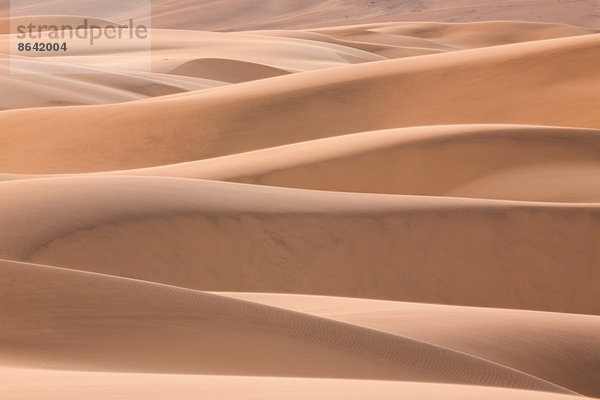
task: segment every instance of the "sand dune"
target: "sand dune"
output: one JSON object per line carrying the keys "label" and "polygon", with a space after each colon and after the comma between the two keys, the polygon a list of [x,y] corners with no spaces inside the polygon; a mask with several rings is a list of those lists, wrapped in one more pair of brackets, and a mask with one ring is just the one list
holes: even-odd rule
{"label": "sand dune", "polygon": [[[557,22],[580,26],[600,27],[598,14],[599,8],[594,0],[574,0],[566,2],[559,0],[533,0],[527,1],[509,0],[501,2],[483,2],[479,0],[434,0],[430,1],[412,0],[365,1],[351,0],[289,0],[284,2],[277,0],[224,0],[216,2],[211,0],[180,0],[176,2],[165,0],[154,0],[152,4],[152,22],[156,27],[167,28],[213,30],[227,30],[281,28],[294,29],[330,25],[345,25],[350,21],[354,22],[395,21],[421,21],[464,22],[506,20]],[[42,0],[37,2],[37,9],[53,10],[58,7],[67,10],[69,4],[77,3],[72,0]],[[107,9],[104,13],[113,19],[132,18],[131,12],[124,15],[117,9]],[[8,16],[9,0],[0,0],[0,16]]]}
{"label": "sand dune", "polygon": [[[342,25],[349,21],[385,21],[398,20],[460,22],[492,20],[520,20],[558,22],[599,27],[598,6],[593,0],[579,0],[565,2],[558,0],[549,0],[486,2],[475,0],[443,0],[425,1],[415,0],[405,1],[309,0],[281,2],[276,0],[263,1],[255,0],[229,0],[217,2],[207,0],[181,1],[176,9],[168,0],[153,1],[154,24],[158,26],[174,26],[198,29],[258,29],[282,27],[301,28],[311,26]],[[246,11],[240,14],[240,9]]]}
{"label": "sand dune", "polygon": [[600,393],[600,371],[586,368],[593,365],[600,356],[600,318],[596,316],[559,314],[499,309],[474,308],[427,304],[404,303],[347,298],[241,293],[219,293],[225,296],[283,308],[380,330],[409,337],[487,359],[542,378],[583,394],[597,397]]}
{"label": "sand dune", "polygon": [[346,41],[350,40],[392,46],[404,46],[441,49],[464,49],[493,46],[530,41],[576,36],[599,32],[595,29],[589,29],[559,24],[497,21],[495,22],[482,22],[462,24],[424,22],[385,23],[337,27],[312,30],[315,32]]}
{"label": "sand dune", "polygon": [[367,51],[390,58],[396,58],[483,47],[539,40],[583,35],[597,33],[597,30],[582,28],[559,24],[515,22],[494,22],[463,24],[459,25],[444,23],[424,23],[397,22],[346,26],[299,31],[295,30],[266,30],[250,32],[256,34],[301,39],[336,44]]}
{"label": "sand dune", "polygon": [[510,200],[566,202],[600,202],[598,148],[600,137],[597,130],[582,130],[542,127],[496,126],[465,126],[461,125],[411,128],[348,135],[197,162],[122,172],[127,174],[182,177],[221,180],[264,185],[335,191],[425,195],[436,196],[491,198]]}
{"label": "sand dune", "polygon": [[[118,175],[156,176],[214,180],[328,191],[422,195],[435,196],[487,198],[511,200],[585,203],[600,203],[598,180],[598,130],[508,125],[457,125],[407,128],[390,131],[375,131],[318,140],[200,161],[134,170],[112,171],[106,174]],[[0,181],[49,177],[52,175],[30,175],[0,174]]]}
{"label": "sand dune", "polygon": [[[356,132],[405,126],[460,123],[511,123],[585,127],[592,128],[600,126],[596,110],[599,98],[592,84],[599,73],[595,66],[600,34],[577,37],[548,40],[348,66],[311,72],[301,75],[296,74],[220,88],[116,105],[38,110],[17,110],[5,112],[0,117],[0,142],[8,154],[0,163],[3,172],[22,173],[60,173],[139,168],[201,159]],[[50,138],[45,132],[46,124],[51,124],[57,133]],[[30,152],[30,143],[34,143],[39,153]]]}
{"label": "sand dune", "polygon": [[171,71],[171,74],[187,76],[197,76],[223,82],[236,83],[262,79],[289,74],[289,72],[284,70],[268,66],[241,61],[224,59],[218,59],[204,58],[196,60],[189,61],[175,69]]}
{"label": "sand dune", "polygon": [[[6,96],[3,100],[2,109],[41,107],[61,105],[83,105],[117,103],[219,86],[292,73],[362,62],[382,60],[382,56],[339,45],[283,38],[266,38],[255,35],[202,32],[153,30],[152,74],[147,73],[145,63],[128,62],[126,71],[118,72],[123,67],[121,59],[123,50],[110,54],[103,48],[94,49],[92,56],[101,56],[98,61],[88,61],[89,65],[81,65],[64,56],[53,59],[14,58],[10,64],[8,59],[9,35],[0,36],[0,53],[6,53],[0,60],[0,78],[7,87]],[[47,18],[47,23],[60,25],[71,20],[59,17]],[[51,75],[39,74],[39,71],[56,71]]]}
{"label": "sand dune", "polygon": [[[306,71],[358,63],[378,61],[388,58],[398,58],[525,41],[591,34],[593,30],[553,24],[500,22],[469,24],[456,28],[450,24],[396,23],[343,27],[310,31],[259,31],[244,33],[221,33],[167,30],[153,30],[152,77],[143,71],[145,65],[140,65],[137,74],[133,62],[128,63],[129,71],[119,74],[112,71],[123,66],[119,60],[122,50],[115,54],[115,65],[109,62],[104,48],[99,48],[96,53],[103,58],[90,68],[68,63],[68,58],[60,57],[62,64],[57,76],[38,75],[32,78],[29,73],[40,69],[40,63],[55,70],[59,64],[25,58],[17,64],[13,60],[11,74],[25,74],[16,77],[9,74],[8,58],[0,58],[0,76],[11,88],[1,109],[9,109],[63,105],[81,105],[117,103],[201,89]],[[60,17],[38,17],[39,23],[76,25],[82,18]],[[0,40],[0,48],[8,53],[8,35]],[[172,78],[167,75],[175,75],[199,79]]]}
{"label": "sand dune", "polygon": [[[226,83],[207,79],[197,79],[158,74],[115,73],[109,70],[100,68],[86,68],[81,66],[63,65],[63,74],[57,75],[51,75],[29,74],[30,71],[36,71],[39,67],[39,61],[34,62],[24,59],[9,66],[6,57],[0,57],[0,83],[3,87],[3,97],[0,101],[0,110],[36,107],[45,107],[65,105],[84,105],[117,103],[202,89],[220,86]],[[11,73],[8,68],[13,68]]]}
{"label": "sand dune", "polygon": [[203,397],[209,395],[221,399],[247,399],[248,393],[254,394],[262,399],[271,400],[279,399],[283,396],[293,400],[314,399],[330,399],[337,396],[353,400],[371,398],[375,395],[378,399],[391,400],[411,400],[416,398],[439,399],[455,399],[478,400],[483,398],[494,400],[561,400],[584,399],[583,397],[562,394],[489,387],[424,383],[348,380],[293,378],[235,377],[191,375],[179,375],[99,373],[16,369],[0,369],[0,394],[16,399],[45,398],[79,399],[82,392],[90,399],[129,399],[134,398],[157,399],[170,399],[174,397]]}
{"label": "sand dune", "polygon": [[[296,190],[194,180],[146,177],[82,177],[2,182],[0,224],[11,227],[0,239],[0,258],[52,265],[152,281],[199,290],[321,294],[409,301],[599,314],[596,269],[597,205],[560,205],[384,195],[350,194]],[[501,243],[511,243],[511,251],[502,251]]]}
{"label": "sand dune", "polygon": [[234,32],[228,33],[174,30],[152,30],[152,43],[153,71],[167,73],[187,63],[200,63],[197,67],[188,71],[194,76],[201,76],[203,69],[213,73],[222,72],[219,65],[204,65],[202,60],[222,59],[238,62],[251,71],[257,68],[254,64],[262,65],[264,71],[269,67],[288,72],[301,72],[358,63],[385,60],[383,56],[341,44],[310,41],[287,37],[266,36],[253,33]]}
{"label": "sand dune", "polygon": [[[10,20],[0,19],[0,295],[0,399],[163,399],[182,398],[233,399],[540,399],[600,398],[600,91],[600,7],[589,0],[474,1],[238,0],[155,0],[153,4],[151,49],[131,43],[90,46],[69,40],[70,53],[46,57],[10,56]],[[93,16],[101,23],[146,18],[141,2],[133,11],[104,1],[95,6],[71,0],[44,0],[23,5],[13,16],[35,11],[37,23],[66,23]],[[0,16],[6,18],[7,0],[0,0]]]}
{"label": "sand dune", "polygon": [[[361,133],[300,143],[218,158],[136,170],[112,171],[110,175],[156,176],[215,180],[306,189],[333,191],[457,197],[488,198],[510,200],[585,203],[600,203],[599,169],[600,137],[598,130],[508,125],[457,125],[423,127]],[[51,175],[18,175],[0,174],[0,180],[44,178]]]}
{"label": "sand dune", "polygon": [[[2,303],[10,308],[9,314],[4,316],[2,342],[10,345],[3,348],[3,365],[81,370],[180,373],[347,378],[446,382],[531,389],[561,393],[574,393],[561,387],[512,369],[461,353],[399,336],[265,306],[182,289],[46,267],[2,262]],[[81,326],[80,319],[89,322]],[[101,337],[102,345],[96,346]]]}

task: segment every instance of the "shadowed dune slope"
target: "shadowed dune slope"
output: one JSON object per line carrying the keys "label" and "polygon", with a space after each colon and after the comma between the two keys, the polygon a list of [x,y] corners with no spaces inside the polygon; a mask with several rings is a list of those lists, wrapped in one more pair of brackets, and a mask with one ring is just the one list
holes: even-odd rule
{"label": "shadowed dune slope", "polygon": [[296,376],[449,382],[520,388],[562,393],[573,393],[561,387],[509,368],[461,353],[399,336],[295,312],[178,288],[54,268],[0,261],[2,305],[7,306],[8,313],[2,315],[2,337],[3,365],[8,366],[43,367],[78,370],[180,373],[200,373],[261,376]]}
{"label": "shadowed dune slope", "polygon": [[[421,127],[359,133],[295,144],[218,158],[137,170],[114,171],[106,174],[174,177],[228,181],[261,185],[332,191],[486,198],[510,200],[559,202],[600,202],[600,135],[598,130],[510,125],[458,125]],[[16,175],[0,174],[0,180],[43,178],[49,175]]]}
{"label": "shadowed dune slope", "polygon": [[302,143],[204,161],[125,172],[133,174],[178,176],[231,181],[264,185],[336,191],[489,198],[513,200],[567,202],[600,202],[600,131],[559,128],[485,125],[487,126],[445,126],[412,128],[364,133]]}
{"label": "shadowed dune slope", "polygon": [[[585,0],[152,0],[151,52],[143,52],[136,41],[66,41],[69,52],[11,54],[7,0],[0,2],[0,399],[310,399],[557,400],[600,398],[600,22],[600,3]],[[13,1],[13,17],[29,11],[37,24],[80,23],[88,14],[109,21],[148,23],[142,3],[68,0]],[[50,26],[34,41],[52,41]]]}
{"label": "shadowed dune slope", "polygon": [[283,308],[372,328],[409,337],[494,361],[552,382],[580,393],[595,397],[600,396],[600,371],[597,367],[600,354],[600,317],[594,316],[497,309],[458,307],[428,304],[404,303],[360,299],[272,294],[230,293],[218,293],[221,295]]}
{"label": "shadowed dune slope", "polygon": [[179,2],[179,7],[174,8],[171,2],[167,0],[153,1],[153,23],[158,26],[174,26],[198,29],[235,29],[287,27],[300,28],[309,26],[342,25],[350,21],[377,21],[406,20],[460,22],[488,20],[522,20],[570,23],[576,25],[600,26],[597,3],[591,0],[574,0],[567,2],[556,0],[533,0],[525,2],[516,0],[511,0],[500,2],[483,2],[479,0],[435,0],[431,1],[409,0],[370,1],[350,0],[297,0],[283,2],[279,0],[226,0],[217,2],[209,0],[188,0]]}
{"label": "shadowed dune slope", "polygon": [[[200,75],[223,72],[220,68],[235,66],[250,72],[258,70],[274,72],[270,67],[280,70],[291,72],[306,71],[364,62],[383,60],[385,57],[363,50],[340,44],[302,40],[290,37],[280,37],[260,35],[254,33],[238,32],[222,33],[214,32],[154,29],[152,33],[152,43],[153,71],[167,73],[191,61],[184,74]],[[238,81],[245,75],[237,73]],[[192,63],[199,63],[195,67]]]}
{"label": "shadowed dune slope", "polygon": [[259,64],[255,64],[241,61],[224,59],[212,59],[205,58],[196,60],[189,61],[173,70],[169,73],[176,75],[195,76],[224,82],[237,83],[267,78],[289,74],[289,72],[284,70]]}
{"label": "shadowed dune slope", "polygon": [[171,178],[127,177],[86,177],[78,178],[27,180],[2,183],[0,224],[12,228],[1,233],[0,258],[46,264],[147,280],[200,290],[272,292],[353,296],[396,300],[600,314],[597,288],[600,280],[597,268],[599,227],[597,206],[510,202],[440,198],[320,192]]}
{"label": "shadowed dune slope", "polygon": [[121,73],[105,69],[65,65],[61,68],[64,73],[56,75],[30,74],[31,71],[39,70],[40,61],[32,61],[25,58],[13,62],[13,70],[10,70],[8,56],[0,56],[0,84],[3,90],[3,96],[0,100],[0,110],[69,105],[84,105],[117,103],[214,87],[224,85],[224,83],[207,79],[196,79],[188,77],[169,76],[165,74],[133,73]]}
{"label": "shadowed dune slope", "polygon": [[[103,48],[94,49],[94,54],[104,56],[95,66],[85,67],[67,64],[65,57],[51,59],[15,58],[11,67],[7,56],[0,58],[0,81],[6,94],[0,104],[0,109],[11,109],[68,105],[85,105],[117,103],[219,86],[229,83],[237,83],[305,71],[366,62],[519,42],[591,34],[594,30],[555,24],[508,22],[466,24],[411,23],[406,22],[338,27],[311,31],[295,31],[289,30],[228,33],[152,29],[152,75],[142,70],[136,73],[135,62],[128,63],[129,72],[118,72],[123,66],[119,59],[124,53],[119,51],[112,55]],[[42,17],[45,24],[71,24],[76,26],[81,18],[50,16]],[[0,35],[0,53],[8,53],[9,37]],[[49,69],[59,69],[56,75],[26,75],[33,71]]]}
{"label": "shadowed dune slope", "polygon": [[254,34],[298,39],[337,44],[370,52],[390,58],[396,58],[441,52],[460,50],[530,41],[582,35],[597,33],[597,30],[558,24],[522,22],[508,22],[504,21],[463,24],[423,22],[401,22],[343,26],[300,31],[294,30],[265,30],[248,32]]}
{"label": "shadowed dune slope", "polygon": [[493,46],[522,42],[583,35],[597,32],[599,30],[559,24],[497,21],[498,22],[483,22],[458,24],[450,23],[420,22],[385,23],[314,29],[310,31],[345,41],[361,42],[384,45],[407,46],[451,50]]}
{"label": "shadowed dune slope", "polygon": [[[117,105],[34,110],[17,110],[0,113],[0,144],[6,153],[0,163],[0,169],[5,172],[32,173],[63,173],[136,168],[188,161],[362,131],[418,125],[465,123],[513,123],[587,127],[600,127],[600,119],[595,111],[600,105],[595,81],[600,73],[596,66],[600,61],[600,34],[533,42],[343,67],[246,83],[238,85]],[[52,136],[45,134],[48,124],[57,132]]]}
{"label": "shadowed dune slope", "polygon": [[[594,0],[572,0],[568,1],[554,0],[505,0],[501,2],[495,2],[476,0],[375,0],[371,1],[353,0],[182,0],[175,2],[168,0],[152,0],[152,22],[154,26],[170,28],[210,30],[282,28],[291,29],[329,25],[344,25],[350,23],[381,21],[430,21],[453,22],[508,20],[519,20],[557,22],[581,26],[600,27],[598,14],[599,6]],[[36,5],[42,9],[53,10],[73,3],[78,4],[75,0],[38,0]],[[124,14],[117,8],[112,10],[111,19],[139,17],[136,13],[128,12]],[[0,16],[7,16],[9,9],[9,0],[0,0]]]}

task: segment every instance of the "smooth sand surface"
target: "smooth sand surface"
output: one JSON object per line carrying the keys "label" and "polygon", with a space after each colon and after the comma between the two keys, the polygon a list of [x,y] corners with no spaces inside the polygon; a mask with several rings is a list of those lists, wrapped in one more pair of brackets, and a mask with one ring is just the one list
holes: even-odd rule
{"label": "smooth sand surface", "polygon": [[[493,2],[477,0],[377,0],[368,1],[356,0],[194,0],[153,0],[152,5],[152,24],[157,27],[168,28],[206,30],[245,30],[250,29],[289,28],[293,29],[331,25],[344,25],[349,22],[406,21],[471,22],[497,20],[544,22],[557,22],[580,26],[600,27],[599,6],[595,0],[505,0],[501,2]],[[38,0],[37,9],[53,11],[57,9],[68,10],[70,5],[80,3],[75,0]],[[141,16],[134,13],[124,13],[121,9],[108,6],[100,9],[107,19],[116,20]],[[0,17],[9,16],[9,0],[0,0]]]}
{"label": "smooth sand surface", "polygon": [[239,400],[247,400],[249,393],[266,400],[286,398],[295,400],[340,398],[355,400],[373,398],[388,400],[412,400],[418,398],[439,400],[450,399],[477,400],[481,399],[500,400],[566,400],[583,399],[578,396],[525,390],[448,384],[378,381],[327,379],[255,377],[191,375],[181,375],[102,373],[21,369],[0,369],[0,395],[6,395],[13,399],[80,399],[83,392],[88,399],[132,399],[213,398]]}
{"label": "smooth sand surface", "polygon": [[600,320],[597,316],[537,312],[517,310],[461,307],[442,305],[392,302],[351,298],[338,298],[314,296],[240,293],[218,293],[225,296],[284,308],[398,334],[492,360],[553,382],[581,393],[597,394],[600,389],[599,372],[585,367],[592,364],[599,358]]}
{"label": "smooth sand surface", "polygon": [[[3,316],[2,323],[6,342],[18,341],[24,346],[3,348],[3,357],[7,365],[80,370],[105,370],[109,368],[119,371],[268,376],[296,376],[442,382],[509,387],[567,393],[571,391],[522,372],[466,354],[401,336],[243,301],[161,285],[41,266],[2,262],[2,303],[11,310]],[[73,326],[63,331],[61,321],[73,322]],[[82,319],[93,323],[77,323]]]}
{"label": "smooth sand surface", "polygon": [[[182,29],[209,30],[286,29],[343,25],[360,22],[418,21],[461,22],[495,21],[500,20],[563,23],[578,26],[600,28],[599,6],[595,0],[505,0],[501,2],[492,2],[477,0],[376,0],[369,1],[355,0],[182,0],[153,0],[152,5],[152,24],[157,27]],[[67,10],[84,8],[75,0],[38,0],[36,10]],[[123,14],[122,9],[107,6],[98,11],[108,20],[145,17],[131,12]],[[0,0],[0,17],[10,16],[10,0]],[[22,12],[24,8],[16,8]]]}
{"label": "smooth sand surface", "polygon": [[[97,106],[10,110],[3,113],[0,119],[0,144],[7,154],[0,161],[0,168],[7,173],[65,173],[140,168],[208,158],[298,142],[367,131],[419,125],[500,123],[569,126],[591,128],[600,128],[600,95],[598,86],[594,84],[600,77],[597,65],[600,61],[600,35],[585,35],[406,58],[330,68],[217,88],[126,103]],[[52,126],[54,135],[47,135],[47,126]]]}
{"label": "smooth sand surface", "polygon": [[[89,48],[81,57],[9,58],[10,22],[0,18],[0,262],[0,398],[13,399],[431,399],[552,400],[600,397],[600,40],[599,7],[588,0],[473,1],[235,0],[153,1],[151,71],[133,46]],[[35,17],[47,24],[83,18],[62,15]],[[68,0],[38,2],[50,8],[65,6]],[[126,17],[107,7],[106,21]],[[56,74],[29,74],[47,68]]]}
{"label": "smooth sand surface", "polygon": [[0,224],[7,227],[0,240],[0,258],[72,268],[169,284],[198,290],[303,293],[579,313],[600,314],[597,290],[600,280],[595,261],[599,254],[598,204],[561,204],[325,192],[163,177],[112,177],[108,176],[20,180],[2,183]]}
{"label": "smooth sand surface", "polygon": [[209,0],[186,0],[180,2],[180,8],[174,9],[172,2],[165,0],[153,1],[153,23],[159,26],[183,26],[195,29],[236,29],[289,27],[298,28],[310,26],[339,25],[352,21],[363,21],[367,22],[403,20],[457,22],[496,20],[518,20],[556,22],[568,23],[574,25],[599,27],[599,5],[594,0],[574,0],[570,1],[552,0],[507,0],[500,2],[483,2],[479,0],[411,0],[407,1],[389,0],[362,1],[358,0],[293,0],[283,1],[277,0],[226,0],[217,2]]}
{"label": "smooth sand surface", "polygon": [[[51,62],[15,57],[11,65],[8,57],[10,36],[0,34],[0,78],[3,82],[5,96],[0,103],[0,110],[37,107],[118,103],[284,75],[345,65],[476,48],[536,40],[592,34],[595,30],[558,24],[509,22],[464,24],[458,29],[453,24],[435,23],[409,23],[405,22],[347,26],[336,28],[309,30],[278,30],[229,33],[156,29],[152,30],[152,74],[148,74],[144,66],[131,61],[125,66],[119,58],[124,52],[112,54],[103,48],[94,48],[94,54],[102,59],[85,67],[71,62],[65,57],[53,57]],[[40,23],[59,26],[65,24],[77,25],[82,18],[66,17],[40,17]],[[31,72],[39,70],[42,61],[45,68],[58,69],[54,75],[38,74],[32,77]]]}
{"label": "smooth sand surface", "polygon": [[[472,198],[573,203],[596,203],[600,201],[599,130],[513,125],[453,125],[419,127],[358,133],[191,162],[147,168],[99,173],[94,175],[117,175],[150,176],[214,180],[315,190],[362,193],[429,195]],[[0,181],[51,177],[46,174],[0,174]]]}

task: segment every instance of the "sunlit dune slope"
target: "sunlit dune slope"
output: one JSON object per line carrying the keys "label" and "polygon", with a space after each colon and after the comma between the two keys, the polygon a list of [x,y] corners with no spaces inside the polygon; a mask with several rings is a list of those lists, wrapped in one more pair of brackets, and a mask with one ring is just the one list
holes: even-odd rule
{"label": "sunlit dune slope", "polygon": [[[593,83],[598,77],[600,34],[542,41],[364,64],[286,76],[204,91],[170,96],[119,105],[35,110],[17,110],[0,113],[0,143],[7,153],[0,165],[4,172],[36,173],[78,172],[136,168],[194,160],[356,132],[405,126],[462,123],[513,123],[587,127],[600,127],[600,120],[596,111],[600,98]],[[53,126],[54,135],[47,135],[46,126]]]}
{"label": "sunlit dune slope", "polygon": [[377,44],[389,46],[403,46],[417,48],[428,48],[440,50],[451,50],[493,46],[514,43],[582,35],[597,32],[597,30],[560,24],[496,21],[458,24],[450,23],[420,22],[384,23],[314,29],[310,31],[352,43],[352,42]]}
{"label": "sunlit dune slope", "polygon": [[268,294],[236,293],[219,293],[234,298],[288,309],[363,326],[409,337],[487,359],[545,379],[580,393],[595,397],[600,394],[600,371],[587,367],[593,365],[600,356],[600,317],[594,316],[482,308],[455,307],[442,305],[406,303],[346,298]]}
{"label": "sunlit dune slope", "polygon": [[190,396],[204,397],[208,393],[223,400],[246,400],[249,392],[266,400],[277,400],[284,396],[289,399],[298,400],[310,399],[325,400],[338,396],[351,400],[360,400],[373,397],[384,400],[412,400],[419,397],[436,400],[458,399],[463,400],[479,400],[483,398],[493,400],[564,400],[585,399],[579,396],[554,393],[491,387],[444,384],[404,382],[326,379],[221,376],[106,373],[21,369],[0,369],[0,394],[16,399],[29,398],[34,395],[43,398],[80,399],[83,392],[88,399],[130,399],[134,397],[156,400],[162,400]]}
{"label": "sunlit dune slope", "polygon": [[174,26],[198,29],[258,29],[283,27],[288,28],[300,28],[309,26],[344,25],[349,21],[358,22],[411,20],[424,21],[462,22],[489,20],[525,20],[569,23],[575,25],[600,26],[597,3],[591,0],[574,0],[567,2],[556,0],[533,0],[525,2],[516,0],[508,0],[500,2],[483,2],[479,0],[434,0],[430,1],[406,0],[379,0],[371,1],[349,0],[300,0],[292,1],[270,0],[224,0],[216,2],[209,0],[192,0],[180,1],[177,8],[168,0],[153,1],[153,24],[164,26]]}
{"label": "sunlit dune slope", "polygon": [[[114,171],[107,174],[116,175],[158,176],[218,180],[263,185],[334,191],[486,198],[510,200],[562,202],[600,202],[600,161],[599,156],[600,136],[597,130],[509,125],[457,125],[409,128],[353,134],[198,161],[136,170]],[[0,175],[0,180],[29,179],[48,175],[5,175]]]}
{"label": "sunlit dune slope", "polygon": [[[580,26],[600,27],[598,12],[598,4],[593,0],[573,0],[569,1],[553,0],[505,0],[501,2],[487,2],[479,0],[376,0],[370,1],[354,0],[179,0],[175,2],[171,0],[153,0],[152,5],[152,24],[158,27],[167,28],[211,30],[228,30],[278,28],[292,29],[330,25],[344,25],[350,23],[382,21],[423,21],[462,22],[508,20],[516,20],[557,22]],[[74,0],[37,0],[37,7],[42,10],[67,9],[69,4],[79,4]],[[103,13],[114,19],[145,17],[134,12],[124,12],[119,8],[102,7]],[[9,8],[9,0],[0,0],[0,17],[8,16]]]}
{"label": "sunlit dune slope", "polygon": [[[124,53],[123,49],[110,54],[110,49],[95,47],[92,55],[103,57],[88,67],[73,64],[65,57],[34,59],[15,56],[11,66],[7,56],[0,58],[0,76],[6,89],[1,109],[10,109],[64,105],[82,105],[116,103],[206,88],[331,67],[405,57],[534,40],[591,34],[593,30],[555,24],[508,22],[464,24],[414,23],[404,22],[340,27],[310,31],[281,30],[240,33],[225,33],[173,30],[152,30],[152,75],[146,71],[147,65],[142,63],[136,68],[136,61],[127,62],[128,71],[118,72],[124,66],[120,58]],[[77,27],[82,17],[47,16],[34,18],[38,24],[62,26],[66,24]],[[9,35],[0,36],[0,53],[8,53]],[[56,71],[46,76],[38,71]]]}
{"label": "sunlit dune slope", "polygon": [[399,336],[308,315],[184,289],[48,267],[0,262],[2,303],[10,309],[9,313],[2,316],[3,336],[3,365],[59,368],[81,370],[223,374],[261,376],[295,376],[448,382],[519,388],[572,394],[564,388],[509,368],[461,353]]}
{"label": "sunlit dune slope", "polygon": [[81,105],[117,103],[142,99],[150,97],[167,95],[192,90],[197,90],[224,85],[226,83],[204,79],[198,79],[161,74],[127,73],[119,73],[104,68],[88,68],[77,66],[65,65],[61,67],[63,74],[51,75],[45,75],[31,72],[39,71],[40,61],[32,62],[26,58],[12,63],[12,71],[7,57],[0,56],[0,83],[3,88],[3,96],[0,100],[0,110],[68,105]]}
{"label": "sunlit dune slope", "polygon": [[[24,52],[9,57],[11,39],[7,0],[0,0],[0,399],[316,399],[562,400],[600,398],[600,5],[591,0],[426,0],[153,0],[151,39],[146,48],[130,41],[87,46],[87,41],[64,39],[71,52],[31,58]],[[63,24],[97,16],[96,24],[147,18],[143,3],[63,0],[12,2],[13,28],[29,10],[37,24]]]}

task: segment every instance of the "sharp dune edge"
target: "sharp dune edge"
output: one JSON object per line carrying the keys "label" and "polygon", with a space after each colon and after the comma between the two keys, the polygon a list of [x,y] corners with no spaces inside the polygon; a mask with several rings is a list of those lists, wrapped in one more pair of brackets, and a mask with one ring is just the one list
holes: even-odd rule
{"label": "sharp dune edge", "polygon": [[[118,358],[124,363],[120,366],[108,361],[113,368],[141,372],[206,373],[240,375],[302,376],[451,382],[545,390],[566,393],[570,391],[512,369],[467,355],[422,342],[324,319],[296,314],[292,312],[185,290],[129,281],[120,281],[116,278],[95,276],[21,264],[3,264],[3,280],[13,285],[30,286],[30,292],[12,292],[3,284],[4,305],[13,305],[3,324],[7,343],[18,340],[28,346],[26,350],[5,351],[4,357],[9,365],[22,364],[26,366],[102,370],[106,368],[106,353],[96,343],[101,336],[105,345],[113,349],[109,359]],[[81,314],[96,321],[96,326],[88,325],[79,330],[60,330],[60,320],[75,318]],[[30,348],[41,355],[32,365],[27,365]],[[32,330],[55,332],[37,339]],[[111,321],[108,332],[100,327]],[[282,359],[281,353],[297,356]],[[168,344],[177,342],[181,345],[176,349]],[[173,319],[180,321],[182,325],[168,323]],[[138,348],[149,348],[141,354]],[[55,316],[52,310],[61,310]],[[29,318],[20,317],[21,312]]]}
{"label": "sharp dune edge", "polygon": [[[353,192],[424,195],[573,203],[596,203],[600,201],[600,188],[598,179],[600,135],[598,130],[516,125],[456,125],[452,126],[433,126],[359,133],[277,147],[229,156],[192,162],[132,170],[114,171],[93,176],[109,175],[155,176],[214,180],[318,190]],[[0,179],[5,181],[60,176],[49,175],[0,174]]]}
{"label": "sharp dune edge", "polygon": [[[598,205],[560,205],[437,198],[303,191],[204,181],[150,177],[100,177],[29,180],[3,183],[4,195],[0,202],[3,210],[1,226],[10,226],[0,241],[0,258],[62,266],[204,290],[308,293],[401,300],[598,314],[597,289],[600,277],[594,265],[598,254]],[[510,244],[512,251],[501,251]]]}
{"label": "sharp dune edge", "polygon": [[[431,1],[153,0],[151,73],[139,61],[123,62],[135,50],[96,47],[86,57],[102,56],[102,62],[83,66],[58,57],[39,59],[9,56],[10,19],[0,11],[0,275],[0,399],[161,399],[184,398],[247,399],[541,399],[600,398],[600,113],[600,6],[589,0],[484,2],[472,0]],[[81,15],[37,16],[42,23],[75,23]],[[107,7],[106,22],[132,17]],[[67,0],[37,2],[51,10],[69,4]],[[28,75],[42,65],[61,73]]]}
{"label": "sharp dune edge", "polygon": [[[599,350],[597,343],[598,319],[592,316],[536,312],[516,310],[460,307],[439,305],[311,296],[241,293],[218,293],[225,296],[266,304],[347,322],[413,338],[488,359],[583,392],[597,392],[598,384],[594,377],[594,372],[587,376],[582,371],[597,358]],[[559,320],[563,328],[555,329]],[[540,336],[539,331],[545,331],[548,335]],[[572,365],[575,359],[579,366]],[[510,331],[505,326],[513,326]],[[573,373],[565,373],[572,368]]]}
{"label": "sharp dune edge", "polygon": [[[501,123],[572,126],[590,128],[600,127],[600,118],[595,111],[600,105],[597,86],[593,85],[600,75],[596,66],[600,61],[600,35],[585,36],[555,39],[354,65],[290,75],[220,88],[115,105],[14,110],[5,112],[0,120],[0,143],[7,153],[0,164],[4,172],[28,173],[43,172],[60,173],[139,168],[219,156],[338,135],[405,126],[466,123]],[[46,135],[46,125],[52,125],[55,135]],[[40,152],[29,151],[32,142]]]}

